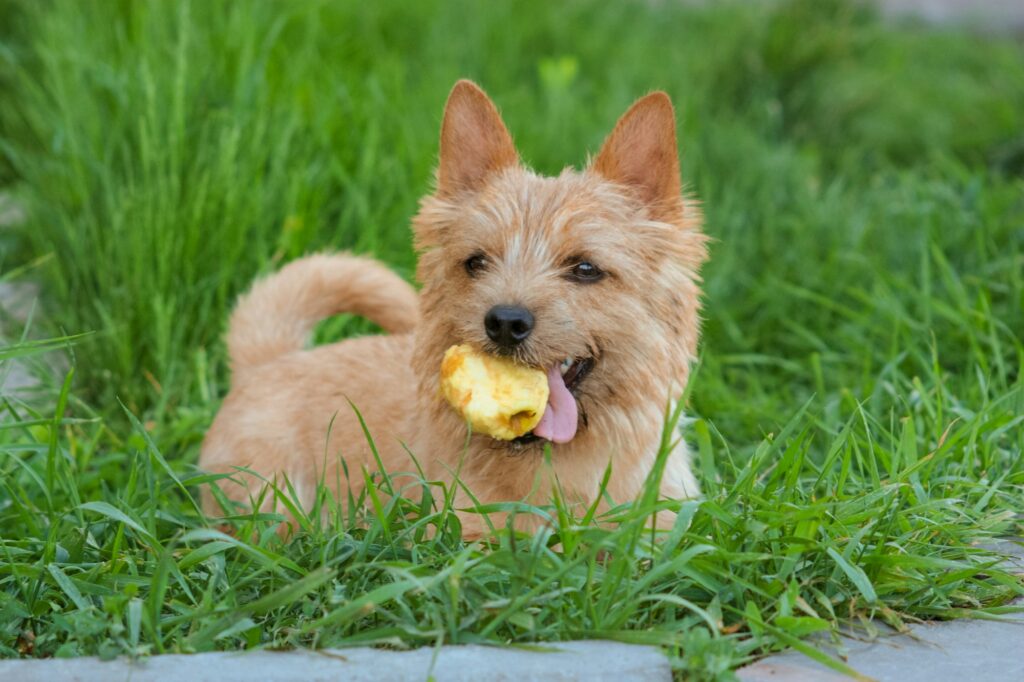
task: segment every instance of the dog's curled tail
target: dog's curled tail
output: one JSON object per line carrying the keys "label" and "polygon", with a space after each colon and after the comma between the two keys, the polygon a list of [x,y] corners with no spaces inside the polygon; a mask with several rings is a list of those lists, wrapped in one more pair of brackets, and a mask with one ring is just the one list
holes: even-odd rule
{"label": "dog's curled tail", "polygon": [[277,272],[259,280],[239,300],[229,322],[227,345],[233,373],[238,373],[304,347],[315,325],[324,318],[341,313],[353,313],[367,318],[391,333],[411,332],[418,320],[418,297],[413,287],[377,261],[341,253],[308,256],[290,263]]}

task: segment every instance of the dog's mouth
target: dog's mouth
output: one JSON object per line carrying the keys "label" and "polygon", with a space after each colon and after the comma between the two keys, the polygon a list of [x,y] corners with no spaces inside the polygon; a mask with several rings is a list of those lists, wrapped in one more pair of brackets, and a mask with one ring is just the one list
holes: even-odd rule
{"label": "dog's mouth", "polygon": [[572,440],[578,429],[578,423],[580,416],[577,402],[580,386],[596,365],[593,357],[585,358],[568,358],[548,369],[549,399],[545,413],[540,422],[532,431],[508,442],[516,446],[522,446],[546,440],[556,443],[566,443]]}
{"label": "dog's mouth", "polygon": [[578,359],[568,358],[559,364],[559,370],[566,387],[569,391],[575,395],[579,386],[591,371],[593,369],[595,362],[593,357]]}

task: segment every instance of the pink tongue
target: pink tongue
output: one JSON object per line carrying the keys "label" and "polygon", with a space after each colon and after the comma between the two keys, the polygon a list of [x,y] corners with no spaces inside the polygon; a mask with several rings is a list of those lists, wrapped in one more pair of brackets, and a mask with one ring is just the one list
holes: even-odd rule
{"label": "pink tongue", "polygon": [[558,362],[548,370],[549,397],[546,411],[532,433],[555,443],[566,443],[572,440],[577,430],[578,412],[576,401],[567,388],[561,375]]}

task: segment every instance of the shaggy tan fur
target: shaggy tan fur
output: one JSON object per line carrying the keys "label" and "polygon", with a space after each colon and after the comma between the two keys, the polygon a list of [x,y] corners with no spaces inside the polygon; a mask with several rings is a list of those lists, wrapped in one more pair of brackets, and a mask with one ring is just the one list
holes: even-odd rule
{"label": "shaggy tan fur", "polygon": [[[437,191],[424,199],[413,226],[420,258],[417,276],[423,287],[418,298],[409,285],[381,265],[348,255],[318,255],[299,260],[257,283],[233,313],[228,338],[235,382],[203,445],[200,465],[210,472],[233,472],[245,466],[269,481],[287,476],[307,507],[321,479],[344,499],[362,488],[362,467],[377,468],[350,401],[359,408],[389,472],[415,472],[411,451],[432,479],[451,480],[455,472],[479,500],[547,503],[556,477],[571,504],[590,504],[609,461],[613,469],[607,492],[616,503],[636,498],[657,454],[667,402],[681,396],[697,347],[699,331],[699,268],[707,256],[697,207],[681,195],[673,110],[669,98],[659,91],[641,99],[622,117],[594,161],[582,173],[567,169],[557,177],[541,177],[523,166],[495,106],[476,85],[460,80],[444,109]],[[486,312],[498,303],[524,306],[536,317],[535,331],[515,353],[518,361],[545,369],[565,358],[594,357],[594,368],[576,392],[582,422],[572,442],[552,446],[550,465],[544,464],[543,443],[520,445],[467,434],[466,426],[439,394],[439,366],[445,349],[459,342],[490,350],[483,323]],[[312,324],[338,311],[362,314],[392,332],[303,351]],[[682,444],[670,456],[660,492],[668,498],[686,498],[700,494]],[[237,473],[220,487],[233,499],[245,502],[264,484],[259,478]],[[599,282],[579,283],[567,277],[568,268],[583,258],[608,273]],[[486,530],[478,515],[464,514],[464,535],[477,537]],[[484,255],[486,268],[471,277],[463,264],[473,255]],[[530,531],[538,520],[520,515],[516,526]],[[219,511],[209,494],[204,502],[211,513]],[[460,491],[455,507],[471,506]]]}

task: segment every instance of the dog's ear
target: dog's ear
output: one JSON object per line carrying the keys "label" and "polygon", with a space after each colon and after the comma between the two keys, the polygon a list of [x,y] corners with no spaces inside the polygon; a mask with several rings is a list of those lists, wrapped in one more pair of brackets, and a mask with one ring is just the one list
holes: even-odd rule
{"label": "dog's ear", "polygon": [[438,194],[449,195],[462,191],[478,189],[489,173],[518,163],[518,156],[511,137],[492,101],[476,84],[467,80],[461,80],[456,83],[447,100],[442,125],[440,147],[440,159],[437,174]]}
{"label": "dog's ear", "polygon": [[649,206],[657,218],[663,210],[671,210],[681,204],[681,190],[674,110],[668,94],[658,91],[641,98],[621,117],[590,168],[607,179],[629,187]]}

